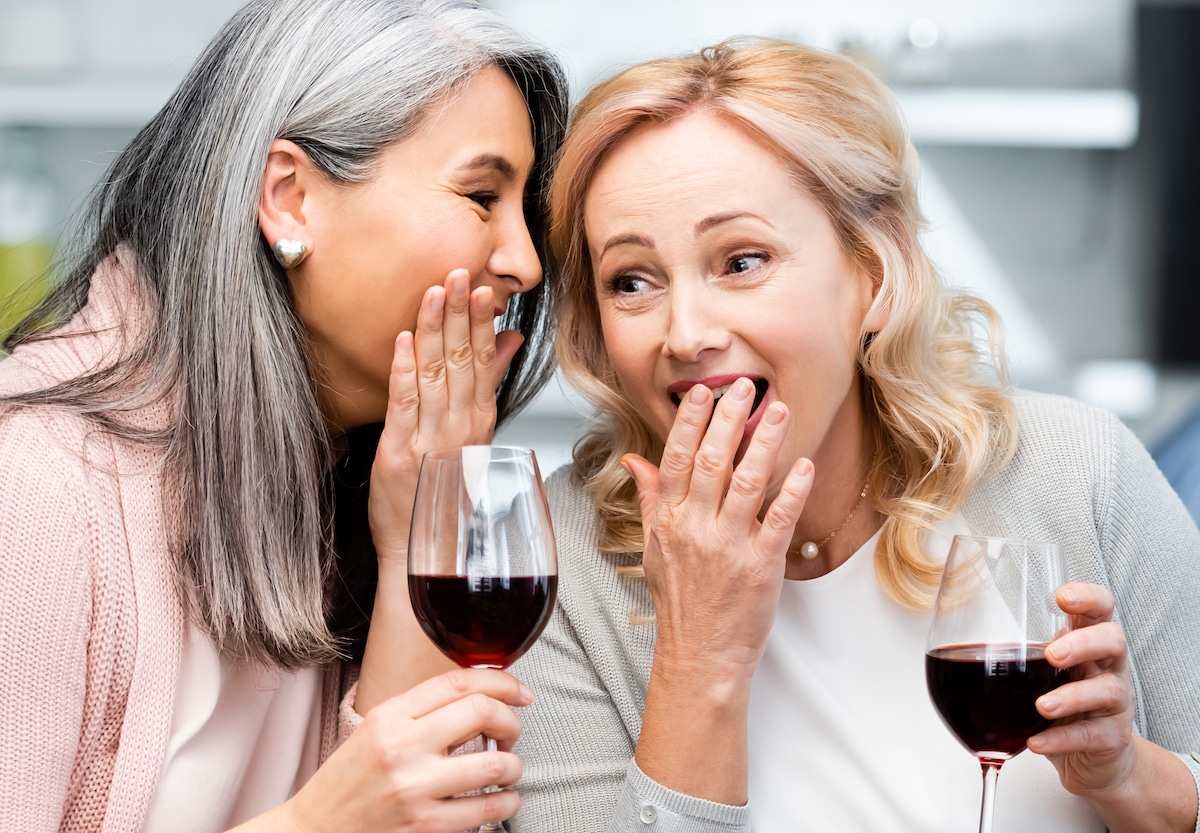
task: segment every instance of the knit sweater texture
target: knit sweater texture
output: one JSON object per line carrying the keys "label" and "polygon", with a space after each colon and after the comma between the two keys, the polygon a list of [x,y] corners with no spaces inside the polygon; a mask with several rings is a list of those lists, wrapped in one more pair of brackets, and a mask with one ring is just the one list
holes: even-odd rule
{"label": "knit sweater texture", "polygon": [[[1127,634],[1136,702],[1135,732],[1180,755],[1200,784],[1200,717],[1200,533],[1138,440],[1111,413],[1060,397],[1020,392],[1015,398],[1019,420],[1019,447],[1007,466],[995,458],[960,508],[974,534],[1058,541],[1067,559],[1070,578],[1109,587],[1116,599],[1116,620]],[[619,575],[617,566],[638,564],[640,554],[605,555],[597,552],[598,525],[592,500],[567,466],[550,477],[547,488],[560,555],[559,595],[551,621],[535,646],[512,669],[537,692],[537,701],[522,714],[524,730],[516,749],[524,761],[521,810],[511,823],[514,833],[600,832],[725,833],[749,830],[749,810],[678,793],[649,779],[633,762],[654,652],[656,626],[637,622],[654,608],[646,580]]]}
{"label": "knit sweater texture", "polygon": [[[156,786],[169,736],[181,647],[186,628],[185,613],[177,590],[173,555],[181,514],[164,478],[162,445],[118,439],[82,415],[62,407],[26,406],[0,411],[0,831],[128,833],[139,831]],[[123,355],[142,318],[132,293],[131,258],[119,251],[96,272],[88,304],[65,330],[70,336],[22,345],[0,363],[0,391],[12,393],[75,377]],[[324,669],[321,758],[325,759],[357,722],[348,701],[342,701],[353,675],[334,663]],[[174,415],[167,397],[122,417],[150,429],[169,427]]]}

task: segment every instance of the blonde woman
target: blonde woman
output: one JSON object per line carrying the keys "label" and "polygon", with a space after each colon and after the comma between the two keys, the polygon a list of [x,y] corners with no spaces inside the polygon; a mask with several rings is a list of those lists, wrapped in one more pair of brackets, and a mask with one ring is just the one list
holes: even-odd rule
{"label": "blonde woman", "polygon": [[[1078,627],[1048,648],[1053,664],[1078,669],[1079,679],[1038,700],[1041,714],[1058,721],[1004,768],[997,831],[1195,831],[1200,736],[1200,535],[1140,444],[1112,415],[1065,399],[1011,391],[1006,386],[998,323],[985,302],[948,289],[921,249],[916,158],[893,98],[879,81],[847,59],[785,42],[750,39],[633,67],[591,91],[574,114],[552,188],[553,244],[564,265],[557,355],[570,380],[598,406],[598,419],[575,449],[574,464],[550,478],[562,579],[556,616],[536,647],[514,671],[539,692],[519,744],[526,766],[516,831],[959,831],[972,829],[978,817],[979,768],[940,723],[925,690],[923,654],[929,607],[952,534],[965,531],[1058,541],[1067,554],[1073,579],[1057,596]],[[994,350],[981,350],[977,335],[990,325]]]}

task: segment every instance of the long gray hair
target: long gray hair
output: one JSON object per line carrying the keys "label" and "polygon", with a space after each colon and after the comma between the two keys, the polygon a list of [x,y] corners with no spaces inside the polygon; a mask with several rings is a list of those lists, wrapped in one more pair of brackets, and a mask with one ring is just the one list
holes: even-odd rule
{"label": "long gray hair", "polygon": [[[257,207],[268,147],[276,137],[294,140],[329,177],[348,183],[369,180],[381,151],[416,131],[426,113],[486,66],[498,66],[513,78],[529,104],[536,158],[526,198],[526,218],[547,279],[512,303],[500,326],[522,330],[527,339],[497,393],[501,421],[525,404],[548,378],[553,267],[547,243],[545,191],[566,118],[566,82],[555,57],[474,0],[250,0],[217,34],[171,99],[120,154],[96,189],[56,290],[4,342],[7,348],[49,337],[84,305],[94,272],[119,247],[135,256],[138,285],[151,311],[148,334],[128,361],[42,390],[6,397],[9,405],[50,404],[75,408],[122,437],[163,443],[171,496],[182,509],[183,535],[178,551],[181,592],[193,616],[224,651],[294,667],[346,654],[346,642],[329,626],[340,603],[358,609],[359,632],[371,599],[344,599],[341,561],[373,557],[373,552],[335,553],[333,468],[337,454],[318,406],[316,378],[284,273],[275,263],[257,224]],[[163,434],[141,431],[121,416],[166,393],[172,397],[178,419]]]}

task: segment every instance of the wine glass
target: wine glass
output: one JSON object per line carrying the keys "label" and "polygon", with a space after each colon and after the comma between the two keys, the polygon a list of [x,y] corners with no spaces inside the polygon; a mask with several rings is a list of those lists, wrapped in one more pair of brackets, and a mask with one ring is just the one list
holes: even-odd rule
{"label": "wine glass", "polygon": [[1072,679],[1071,671],[1051,666],[1043,653],[1047,644],[1070,628],[1070,618],[1057,606],[1056,591],[1067,579],[1064,559],[1056,543],[958,535],[953,539],[936,599],[926,647],[926,677],[929,694],[944,724],[979,761],[984,774],[979,833],[991,833],[996,784],[1002,764],[1025,749],[1028,738],[1049,727],[1051,722],[1036,712],[1035,699]]}
{"label": "wine glass", "polygon": [[[469,446],[445,451],[429,452],[423,458],[416,490],[408,553],[408,580],[411,605],[424,632],[443,653],[463,667],[504,669],[521,657],[542,632],[552,609],[557,587],[557,552],[542,480],[532,449],[496,446]],[[484,825],[479,831],[501,831],[500,825]],[[487,738],[488,750],[496,750],[495,739]]]}

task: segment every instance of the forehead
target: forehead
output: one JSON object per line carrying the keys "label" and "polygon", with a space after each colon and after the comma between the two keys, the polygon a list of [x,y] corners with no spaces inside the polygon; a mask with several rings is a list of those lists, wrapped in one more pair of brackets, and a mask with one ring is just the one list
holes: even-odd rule
{"label": "forehead", "polygon": [[753,204],[760,209],[782,208],[784,202],[802,194],[792,169],[777,152],[729,120],[703,110],[662,124],[643,125],[619,141],[598,166],[584,198],[585,227],[589,230],[632,210],[648,218],[685,210],[690,203],[697,212],[733,210]]}
{"label": "forehead", "polygon": [[519,173],[527,175],[534,162],[532,127],[525,99],[514,81],[498,67],[490,66],[479,71],[460,87],[430,108],[416,133],[401,143],[413,142],[421,144],[458,165],[467,166],[477,159],[487,157],[504,159]]}

